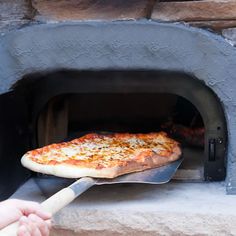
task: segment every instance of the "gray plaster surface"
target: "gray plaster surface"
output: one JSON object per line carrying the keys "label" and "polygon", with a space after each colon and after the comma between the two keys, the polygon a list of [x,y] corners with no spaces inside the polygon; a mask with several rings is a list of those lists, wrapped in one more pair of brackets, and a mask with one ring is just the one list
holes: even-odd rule
{"label": "gray plaster surface", "polygon": [[[101,186],[93,187],[78,198],[72,203],[57,213],[54,217],[54,227],[52,231],[52,235],[151,235],[236,235],[236,196],[225,194],[225,188],[224,183],[192,183],[170,182],[171,183],[160,185],[128,184],[108,186]],[[12,197],[30,200],[34,200],[41,202],[44,198],[42,193],[35,182],[31,179],[22,186]],[[50,192],[50,183],[48,186]]]}
{"label": "gray plaster surface", "polygon": [[235,95],[236,87],[236,48],[231,45],[223,38],[207,31],[182,25],[161,23],[147,20],[142,20],[138,21],[106,22],[88,22],[44,24],[31,26],[12,32],[0,36],[0,94],[8,91],[15,82],[19,80],[25,75],[32,72],[49,71],[64,69],[91,70],[114,69],[118,70],[143,69],[179,71],[190,74],[202,81],[216,93],[223,105],[226,117],[228,130],[228,142],[229,146],[227,160],[227,189],[229,193],[236,193],[236,99]]}
{"label": "gray plaster surface", "polygon": [[222,34],[228,41],[230,43],[234,46],[236,46],[236,28],[226,28],[228,29],[223,29],[222,32]]}

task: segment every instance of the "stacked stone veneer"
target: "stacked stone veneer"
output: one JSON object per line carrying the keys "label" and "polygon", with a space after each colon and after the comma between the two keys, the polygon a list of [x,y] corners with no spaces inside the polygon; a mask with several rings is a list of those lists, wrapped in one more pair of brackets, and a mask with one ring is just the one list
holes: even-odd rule
{"label": "stacked stone veneer", "polygon": [[[93,21],[103,21],[126,20],[149,19],[162,21],[160,14],[166,14],[167,18],[166,21],[173,21],[172,17],[175,18],[175,14],[169,13],[168,10],[175,12],[177,16],[179,14],[170,8],[171,6],[167,7],[165,12],[162,5],[165,4],[155,0],[134,0],[130,1],[122,0],[111,1],[107,0],[53,0],[49,1],[45,0],[2,0],[0,3],[0,32],[4,32],[25,26],[29,24],[72,21],[82,21],[86,20]],[[228,12],[228,7],[235,8],[235,3],[232,1],[228,3],[224,1],[224,4],[204,1],[200,8],[203,8],[204,4],[211,9],[207,4],[212,4],[213,8],[213,13],[209,18],[210,20],[213,14],[214,15],[213,20],[209,21],[206,14],[207,14],[208,10],[210,15],[212,13],[209,9],[204,11],[205,21],[203,16],[200,22],[193,22],[189,19],[191,25],[198,27],[210,28],[218,33],[221,33],[232,45],[236,45],[236,28],[231,28],[235,26],[235,21],[231,19],[233,13],[231,14],[231,18],[226,18],[229,16],[223,12]],[[182,14],[192,15],[186,12],[186,7],[188,10],[188,5],[183,2],[177,4],[184,4],[185,8]],[[194,5],[189,6],[189,11],[194,11]],[[198,11],[198,5],[196,5],[196,11]],[[215,7],[218,11],[214,11]],[[232,13],[234,9],[230,9]],[[182,18],[181,22],[185,20]]]}

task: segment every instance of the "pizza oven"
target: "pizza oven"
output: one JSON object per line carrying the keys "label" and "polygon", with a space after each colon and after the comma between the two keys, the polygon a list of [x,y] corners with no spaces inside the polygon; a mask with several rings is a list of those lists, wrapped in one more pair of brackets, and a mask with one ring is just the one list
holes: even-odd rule
{"label": "pizza oven", "polygon": [[4,199],[14,192],[24,181],[34,174],[21,167],[20,157],[28,150],[52,143],[71,139],[90,132],[118,132],[145,133],[163,130],[182,144],[184,161],[174,177],[176,181],[198,182],[209,181],[226,181],[228,193],[235,193],[236,184],[235,165],[235,103],[235,62],[236,57],[234,48],[219,37],[209,32],[176,24],[167,24],[149,21],[124,21],[120,22],[86,22],[33,25],[6,34],[0,38],[0,56],[1,60],[0,71],[0,123],[1,131],[0,135],[1,189],[1,198]]}

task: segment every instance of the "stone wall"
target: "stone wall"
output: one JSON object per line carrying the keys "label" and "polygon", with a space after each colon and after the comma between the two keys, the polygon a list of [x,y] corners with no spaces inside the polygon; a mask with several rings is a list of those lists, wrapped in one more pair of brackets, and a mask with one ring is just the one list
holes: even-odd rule
{"label": "stone wall", "polygon": [[109,21],[114,20],[135,20],[144,18],[167,22],[172,22],[174,21],[187,23],[193,26],[209,29],[221,34],[233,45],[236,45],[236,2],[231,0],[225,0],[222,2],[218,0],[189,1],[173,2],[160,2],[156,0],[118,0],[114,1],[106,0],[49,0],[0,0],[0,32],[4,32],[18,28],[28,24],[37,23],[46,23],[66,21],[103,20]]}

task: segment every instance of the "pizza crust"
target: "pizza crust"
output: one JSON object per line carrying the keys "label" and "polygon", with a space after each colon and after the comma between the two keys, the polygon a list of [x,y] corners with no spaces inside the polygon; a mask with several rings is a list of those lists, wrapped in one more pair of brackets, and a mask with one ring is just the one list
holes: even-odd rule
{"label": "pizza crust", "polygon": [[98,178],[113,178],[125,174],[134,172],[141,171],[152,168],[160,167],[176,160],[180,157],[181,153],[179,146],[176,146],[173,150],[172,156],[165,157],[154,154],[146,158],[142,161],[133,160],[128,162],[123,166],[111,167],[105,167],[100,169],[90,168],[75,166],[69,164],[65,164],[50,165],[40,164],[31,160],[26,153],[22,158],[21,162],[23,166],[36,172],[53,175],[60,177],[71,178],[79,178],[88,176]]}

